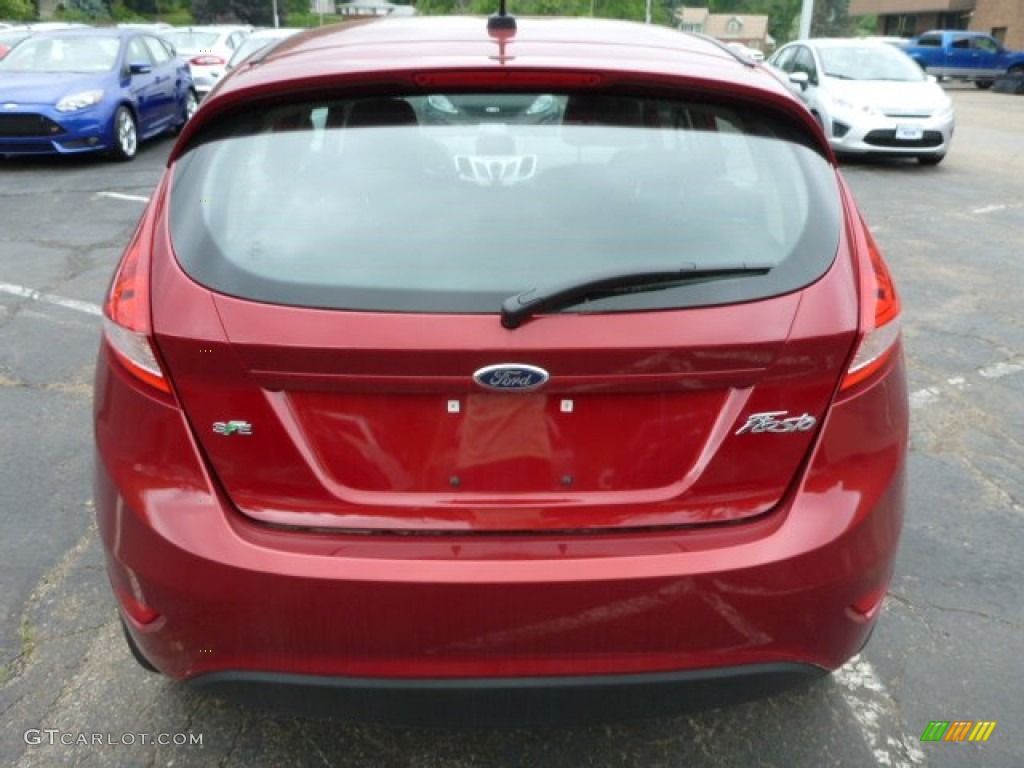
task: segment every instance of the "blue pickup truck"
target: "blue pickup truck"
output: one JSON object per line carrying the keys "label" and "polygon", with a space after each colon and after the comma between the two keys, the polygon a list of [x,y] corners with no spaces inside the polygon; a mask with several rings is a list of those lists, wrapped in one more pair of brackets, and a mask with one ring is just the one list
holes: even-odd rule
{"label": "blue pickup truck", "polygon": [[996,78],[1007,74],[1024,77],[1024,51],[1011,51],[1004,48],[992,37],[983,33],[960,30],[937,30],[927,32],[902,47],[905,52],[930,74],[936,76],[971,80],[980,88],[987,88],[992,86]]}

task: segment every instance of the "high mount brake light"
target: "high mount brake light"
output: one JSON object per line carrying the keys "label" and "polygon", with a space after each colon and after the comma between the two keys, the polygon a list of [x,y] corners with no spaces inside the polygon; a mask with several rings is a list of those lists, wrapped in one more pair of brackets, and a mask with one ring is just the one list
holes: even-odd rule
{"label": "high mount brake light", "polygon": [[541,88],[545,90],[557,90],[561,88],[584,88],[600,86],[605,79],[600,75],[591,73],[514,71],[503,70],[487,71],[420,73],[412,77],[417,86],[435,88],[469,88],[476,87]]}
{"label": "high mount brake light", "polygon": [[144,223],[139,226],[126,249],[112,282],[104,307],[104,335],[119,363],[137,379],[164,393],[171,394],[170,386],[157,361],[150,339],[150,334],[149,239],[143,235],[149,230]]}
{"label": "high mount brake light", "polygon": [[847,390],[867,380],[883,368],[897,346],[901,330],[901,304],[888,268],[874,239],[865,223],[861,220],[867,250],[868,264],[861,263],[860,276],[860,294],[861,316],[864,330],[856,351],[841,385],[841,390]]}

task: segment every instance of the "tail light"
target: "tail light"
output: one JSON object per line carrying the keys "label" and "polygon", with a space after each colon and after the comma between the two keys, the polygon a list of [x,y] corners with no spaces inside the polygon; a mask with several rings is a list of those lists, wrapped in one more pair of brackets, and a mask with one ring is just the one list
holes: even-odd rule
{"label": "tail light", "polygon": [[890,273],[874,239],[865,223],[860,220],[867,251],[867,265],[861,262],[860,275],[860,297],[863,334],[841,385],[841,390],[847,390],[869,379],[883,368],[897,346],[901,330],[901,304]]}
{"label": "tail light", "polygon": [[151,230],[146,225],[146,215],[126,249],[112,282],[104,307],[104,335],[115,357],[128,373],[147,385],[168,394],[172,391],[154,353],[150,337],[149,234]]}
{"label": "tail light", "polygon": [[225,64],[225,60],[220,57],[212,55],[198,55],[189,60],[189,64],[200,66],[217,66]]}

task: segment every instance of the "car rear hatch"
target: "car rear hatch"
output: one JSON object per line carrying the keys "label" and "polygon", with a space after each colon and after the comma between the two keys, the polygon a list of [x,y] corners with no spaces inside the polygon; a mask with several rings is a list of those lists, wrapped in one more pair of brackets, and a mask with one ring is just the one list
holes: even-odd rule
{"label": "car rear hatch", "polygon": [[[412,205],[395,186],[389,201],[403,213],[386,225],[362,208],[361,221],[331,224],[364,232],[371,217],[373,238],[358,240],[360,259],[343,270],[345,285],[335,285],[335,261],[318,260],[310,273],[303,254],[338,238],[318,239],[314,223],[325,219],[312,202],[255,211],[243,194],[219,202],[205,192],[229,165],[230,146],[213,142],[185,155],[155,243],[153,317],[156,343],[200,448],[226,495],[240,512],[259,521],[302,528],[374,531],[575,531],[727,523],[762,514],[776,506],[799,473],[850,355],[857,328],[857,298],[843,230],[840,195],[830,166],[808,148],[786,146],[779,157],[797,154],[803,170],[780,172],[779,185],[810,175],[798,197],[800,226],[760,197],[755,181],[725,168],[731,204],[700,208],[714,194],[708,184],[674,225],[695,233],[690,255],[731,248],[781,254],[770,272],[673,284],[666,290],[631,289],[523,318],[519,328],[504,327],[497,309],[521,290],[562,277],[590,274],[577,243],[562,247],[559,233],[523,236],[571,183],[592,186],[595,172],[611,173],[616,190],[650,161],[649,150],[627,153],[626,163],[589,163],[582,182],[563,169],[505,185],[483,184],[479,178],[451,178]],[[647,219],[646,207],[665,205],[661,189],[637,205],[624,201],[610,223],[588,205],[586,219],[615,253],[645,251],[661,213]],[[400,251],[431,251],[436,240],[441,255],[427,270],[403,256],[382,273],[386,284],[351,288],[351,273],[373,272],[378,261]],[[518,267],[492,291],[491,274],[539,241],[552,251],[533,262],[537,280],[526,283]],[[445,229],[435,225],[443,210],[460,211],[497,191],[502,202],[488,204],[484,238],[463,215]],[[462,292],[447,288],[473,266],[460,265],[465,240],[490,264]],[[293,123],[296,140],[324,148],[333,140],[329,130],[317,139],[316,115]],[[436,134],[453,161],[460,151],[473,152],[461,127]],[[246,163],[279,140],[259,131],[240,139]],[[356,203],[337,186],[328,199],[340,221]],[[512,135],[517,157],[547,145]],[[749,153],[740,155],[761,175],[773,172]],[[222,215],[249,221],[244,232],[217,218]],[[498,389],[478,379],[496,367]],[[317,169],[311,167],[302,185],[318,187]],[[228,251],[237,247],[246,266],[241,272]],[[263,267],[280,256],[289,270]],[[767,223],[751,218],[747,197]],[[414,240],[401,232],[403,219],[418,236]],[[208,198],[222,213],[202,210]],[[573,233],[583,227],[560,220]],[[620,145],[606,155],[622,158]]]}

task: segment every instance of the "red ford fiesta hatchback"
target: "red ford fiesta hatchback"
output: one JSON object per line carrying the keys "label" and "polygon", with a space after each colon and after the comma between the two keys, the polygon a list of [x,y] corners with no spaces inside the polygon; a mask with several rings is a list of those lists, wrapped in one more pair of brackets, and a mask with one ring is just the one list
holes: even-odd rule
{"label": "red ford fiesta hatchback", "polygon": [[768,690],[839,667],[866,643],[892,572],[902,515],[908,412],[897,299],[892,280],[813,119],[769,71],[706,39],[656,27],[588,19],[405,18],[344,26],[294,38],[243,65],[216,90],[184,132],[111,284],[98,366],[95,404],[97,509],[109,571],[131,648],[141,663],[215,693],[373,720],[570,718],[641,715]]}

